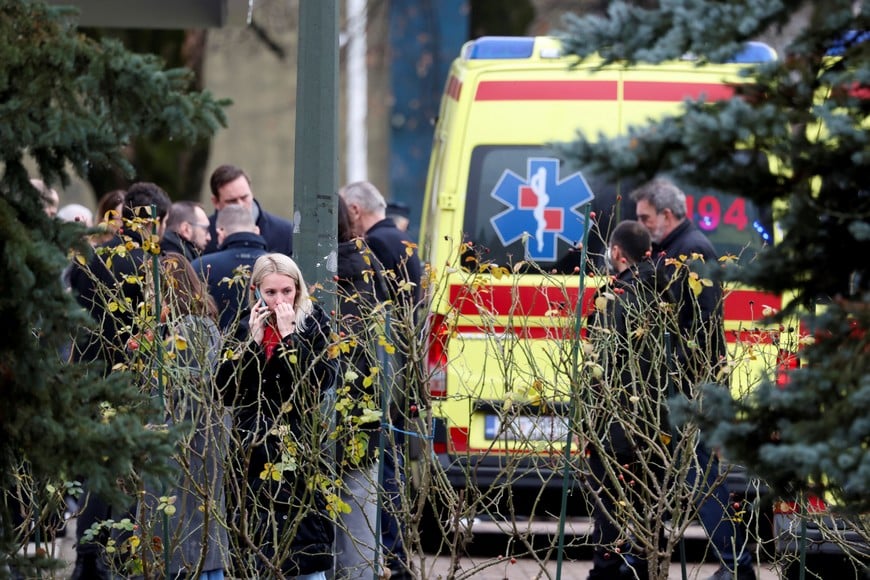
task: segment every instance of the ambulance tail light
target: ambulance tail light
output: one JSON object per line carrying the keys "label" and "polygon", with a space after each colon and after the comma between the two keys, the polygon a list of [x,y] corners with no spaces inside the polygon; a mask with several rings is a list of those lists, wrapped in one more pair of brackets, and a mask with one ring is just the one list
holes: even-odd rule
{"label": "ambulance tail light", "polygon": [[780,350],[777,359],[776,381],[778,388],[785,389],[788,385],[790,381],[790,372],[796,369],[800,366],[797,353],[786,350]]}
{"label": "ambulance tail light", "polygon": [[449,331],[445,323],[445,317],[441,314],[432,314],[429,323],[430,330],[428,355],[427,359],[429,383],[429,394],[432,399],[446,398],[447,340]]}
{"label": "ambulance tail light", "polygon": [[492,36],[490,37],[482,37],[465,45],[463,55],[464,60],[513,59],[525,59],[533,56],[535,41],[534,37],[504,37]]}
{"label": "ambulance tail light", "polygon": [[469,449],[469,433],[467,428],[455,427],[451,427],[449,431],[450,446],[454,453],[467,453]]}
{"label": "ambulance tail light", "polygon": [[[774,514],[788,514],[799,513],[802,511],[801,506],[797,501],[786,501],[780,500],[774,502],[773,509]],[[806,507],[808,513],[823,513],[828,510],[825,501],[818,497],[813,495],[808,495],[806,499]]]}

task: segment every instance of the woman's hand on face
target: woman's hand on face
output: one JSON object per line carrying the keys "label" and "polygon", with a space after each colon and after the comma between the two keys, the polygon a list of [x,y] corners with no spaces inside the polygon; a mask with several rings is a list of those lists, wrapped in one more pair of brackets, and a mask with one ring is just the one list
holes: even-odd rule
{"label": "woman's hand on face", "polygon": [[268,307],[260,300],[253,305],[249,319],[249,325],[252,338],[258,344],[262,344],[264,336],[264,332],[267,321],[271,313]]}
{"label": "woman's hand on face", "polygon": [[276,306],[275,312],[277,329],[282,339],[296,331],[296,314],[292,304],[290,303],[283,303]]}

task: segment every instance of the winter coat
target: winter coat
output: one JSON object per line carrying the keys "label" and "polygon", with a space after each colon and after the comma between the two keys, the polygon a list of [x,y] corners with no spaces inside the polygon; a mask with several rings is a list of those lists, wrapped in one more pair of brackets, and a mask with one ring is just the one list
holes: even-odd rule
{"label": "winter coat", "polygon": [[[256,224],[259,229],[259,235],[266,241],[266,247],[269,252],[277,252],[292,257],[293,246],[292,241],[294,226],[293,222],[282,217],[269,213],[262,209],[258,201],[254,199],[258,213]],[[216,225],[217,211],[209,217],[211,240],[202,254],[209,254],[218,250]]]}
{"label": "winter coat", "polygon": [[[153,536],[170,545],[171,557],[168,577],[198,577],[194,572],[225,569],[229,556],[229,543],[226,529],[222,522],[226,513],[224,467],[228,449],[231,418],[214,386],[213,375],[220,350],[221,337],[216,325],[210,318],[189,315],[183,318],[171,329],[173,334],[185,338],[186,348],[174,351],[172,370],[167,373],[164,405],[168,424],[181,428],[181,439],[178,444],[179,453],[171,459],[179,477],[177,486],[166,488],[155,483],[148,485],[136,514],[149,524]],[[164,529],[162,513],[158,508],[160,496],[173,497],[175,513],[168,518],[168,528]],[[162,566],[164,555],[162,550],[155,550],[151,557]]]}
{"label": "winter coat", "polygon": [[199,249],[191,242],[181,237],[177,232],[171,231],[166,231],[160,241],[161,254],[176,253],[184,256],[189,261],[195,260],[200,254]]}
{"label": "winter coat", "polygon": [[[106,363],[105,372],[109,372],[113,366],[126,360],[125,349],[131,334],[129,330],[133,322],[133,314],[143,299],[142,285],[138,280],[146,274],[144,268],[149,268],[151,263],[146,257],[157,257],[145,253],[141,247],[142,238],[137,232],[131,232],[123,237],[118,235],[95,248],[95,253],[84,267],[76,263],[70,273],[70,286],[78,303],[87,310],[96,324],[96,328],[82,328],[76,338],[76,345],[72,356],[75,361],[102,361]],[[127,237],[136,245],[131,249],[121,248],[127,244]],[[116,305],[126,305],[118,309]]]}
{"label": "winter coat", "polygon": [[595,312],[589,324],[590,337],[599,354],[603,372],[599,387],[600,396],[616,397],[622,414],[616,421],[611,417],[602,417],[602,424],[593,427],[606,436],[610,452],[619,455],[630,455],[639,447],[639,441],[625,431],[623,425],[629,421],[648,437],[655,438],[669,430],[666,402],[668,394],[665,329],[668,325],[668,309],[659,306],[673,299],[665,289],[666,282],[650,261],[644,261],[622,272],[609,284],[600,290]]}
{"label": "winter coat", "polygon": [[[396,443],[401,444],[403,439],[402,431],[406,414],[405,408],[420,395],[416,391],[423,388],[423,372],[419,364],[420,360],[410,356],[417,336],[417,321],[420,314],[422,267],[416,249],[406,232],[399,230],[391,218],[385,218],[372,225],[365,234],[365,240],[383,273],[384,284],[375,289],[379,301],[391,300],[393,304],[391,332],[392,341],[396,348],[391,369],[385,369],[390,373],[385,379],[391,386],[391,414],[393,423],[400,431],[392,431]],[[406,282],[412,284],[410,288],[405,287]]]}
{"label": "winter coat", "polygon": [[422,267],[415,248],[409,256],[408,252],[411,242],[410,237],[404,232],[398,229],[391,218],[385,218],[371,226],[365,235],[365,240],[372,252],[379,262],[385,272],[395,272],[395,277],[386,276],[387,284],[392,295],[387,297],[379,294],[380,299],[395,299],[399,292],[399,283],[404,282],[410,282],[415,285],[411,294],[413,298],[413,305],[418,304],[422,295],[421,288]]}
{"label": "winter coat", "polygon": [[[377,410],[381,410],[380,398],[375,390],[376,381],[366,386],[366,378],[378,364],[376,353],[378,343],[376,333],[371,331],[375,323],[373,310],[377,307],[376,288],[385,282],[376,260],[366,256],[370,251],[363,240],[358,239],[339,243],[337,257],[337,326],[349,343],[349,350],[341,356],[340,384],[351,388],[347,395],[356,405],[343,418],[340,412],[339,421],[343,422],[342,428],[348,436],[339,438],[337,462],[340,466],[345,458],[345,449],[355,435],[357,427],[353,419],[363,415],[362,403],[368,396]],[[368,466],[375,456],[379,438],[376,431],[380,426],[380,421],[370,421],[357,426],[368,438],[367,450],[361,461],[348,467]]]}
{"label": "winter coat", "polygon": [[247,279],[240,284],[230,283],[234,276],[234,271],[241,266],[247,266],[249,275],[257,258],[267,253],[267,245],[262,236],[249,232],[237,232],[226,237],[218,251],[203,256],[192,262],[195,271],[201,275],[208,285],[210,294],[215,300],[220,314],[219,327],[224,333],[236,322],[240,322],[238,314],[245,309],[248,293]]}
{"label": "winter coat", "polygon": [[[697,272],[700,277],[709,277],[708,271],[717,265],[718,257],[711,241],[687,218],[658,244],[653,244],[653,256],[666,278],[672,281],[670,288],[678,308],[678,333],[681,338],[676,344],[676,353],[683,380],[682,388],[686,393],[713,369],[722,364],[726,355],[726,346],[724,334],[721,285],[715,280],[711,286],[703,286],[700,294],[696,299],[688,283],[689,271]],[[682,255],[691,260],[693,253],[704,257],[703,267],[698,261],[692,262],[688,268],[677,269],[676,265],[666,263],[667,258],[679,260]],[[689,344],[698,345],[690,349]]]}
{"label": "winter coat", "polygon": [[[283,339],[268,360],[263,346],[250,340],[235,360],[228,360],[220,366],[217,383],[223,390],[224,403],[234,408],[235,429],[244,447],[234,452],[239,462],[249,453],[250,463],[245,474],[238,474],[247,485],[246,504],[254,542],[262,553],[273,559],[277,550],[271,539],[274,525],[283,533],[284,526],[299,526],[285,531],[290,534],[289,557],[281,563],[284,574],[294,576],[330,569],[332,565],[333,524],[326,511],[325,498],[318,488],[316,476],[330,476],[321,449],[328,435],[325,421],[320,412],[323,395],[334,386],[337,366],[326,356],[329,337],[329,318],[320,306],[315,304],[300,328]],[[269,575],[265,567],[260,573]]]}

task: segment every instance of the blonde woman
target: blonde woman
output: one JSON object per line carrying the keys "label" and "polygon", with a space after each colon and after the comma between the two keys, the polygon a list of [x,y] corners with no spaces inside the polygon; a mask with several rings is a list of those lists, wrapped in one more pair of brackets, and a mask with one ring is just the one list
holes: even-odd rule
{"label": "blonde woman", "polygon": [[282,254],[272,253],[257,258],[252,270],[250,292],[249,337],[240,346],[241,354],[222,365],[218,384],[224,388],[224,401],[234,408],[239,453],[237,474],[239,481],[234,520],[239,526],[239,555],[246,574],[275,577],[276,573],[307,580],[325,579],[325,572],[333,567],[333,523],[327,513],[320,484],[329,480],[322,451],[326,435],[320,404],[322,394],[333,385],[336,373],[335,363],[327,355],[330,330],[328,314],[310,299],[301,271],[292,259]]}

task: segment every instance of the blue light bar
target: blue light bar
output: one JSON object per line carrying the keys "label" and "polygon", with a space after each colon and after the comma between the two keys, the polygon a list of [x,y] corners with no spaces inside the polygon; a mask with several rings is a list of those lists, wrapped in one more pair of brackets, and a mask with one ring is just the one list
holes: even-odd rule
{"label": "blue light bar", "polygon": [[775,50],[765,43],[756,41],[750,41],[745,43],[743,48],[735,56],[727,61],[731,63],[746,64],[769,62],[776,60],[777,56]]}
{"label": "blue light bar", "polygon": [[870,40],[870,31],[865,31],[851,30],[844,34],[842,38],[838,39],[826,52],[826,56],[842,56],[848,47]]}
{"label": "blue light bar", "polygon": [[757,221],[753,221],[753,226],[756,231],[765,242],[771,242],[771,237],[764,227],[760,222],[756,220]]}
{"label": "blue light bar", "polygon": [[478,38],[466,47],[465,59],[470,60],[499,59],[522,59],[531,57],[534,50],[535,39],[531,37],[499,37],[494,36]]}

